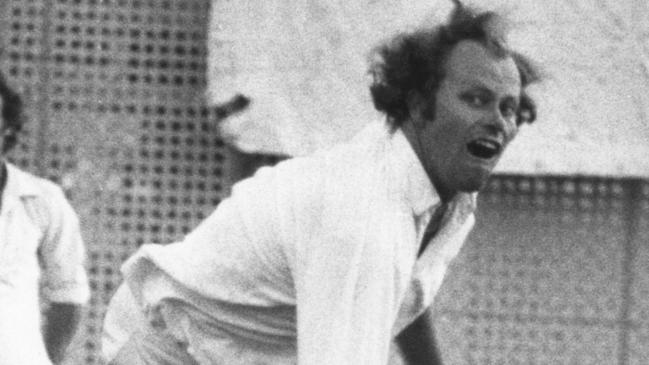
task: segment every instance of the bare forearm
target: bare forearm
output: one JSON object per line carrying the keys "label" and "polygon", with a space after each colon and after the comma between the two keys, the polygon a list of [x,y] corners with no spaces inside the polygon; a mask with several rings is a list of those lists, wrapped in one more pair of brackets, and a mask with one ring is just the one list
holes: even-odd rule
{"label": "bare forearm", "polygon": [[81,319],[82,313],[82,306],[76,304],[62,303],[51,303],[46,313],[45,317],[44,340],[50,359],[56,364],[62,361],[66,350],[70,343],[77,329]]}
{"label": "bare forearm", "polygon": [[432,314],[429,308],[424,313],[399,334],[396,338],[397,343],[407,364],[412,365],[442,365],[442,360],[434,334]]}

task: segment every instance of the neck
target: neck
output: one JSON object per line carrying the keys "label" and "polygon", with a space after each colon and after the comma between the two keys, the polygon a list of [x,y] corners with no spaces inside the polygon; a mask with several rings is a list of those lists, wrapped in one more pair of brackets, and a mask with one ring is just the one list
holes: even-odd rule
{"label": "neck", "polygon": [[0,160],[0,207],[2,207],[3,199],[2,199],[6,184],[7,180],[7,171],[6,164],[1,158]]}
{"label": "neck", "polygon": [[458,191],[454,189],[450,189],[446,187],[447,185],[442,183],[439,179],[435,179],[437,175],[433,172],[427,172],[427,173],[431,182],[438,194],[440,198],[443,203],[447,203],[451,201],[458,193]]}
{"label": "neck", "polygon": [[430,180],[435,188],[443,203],[447,203],[451,201],[457,194],[458,192],[457,190],[453,190],[445,189],[440,185],[442,184],[436,184],[434,180]]}

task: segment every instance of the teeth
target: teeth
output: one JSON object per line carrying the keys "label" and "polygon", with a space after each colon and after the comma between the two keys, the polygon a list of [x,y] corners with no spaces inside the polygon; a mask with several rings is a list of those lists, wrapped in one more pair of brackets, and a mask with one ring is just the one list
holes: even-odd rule
{"label": "teeth", "polygon": [[492,141],[483,140],[479,140],[475,142],[478,145],[484,148],[496,150],[498,149],[498,144]]}
{"label": "teeth", "polygon": [[489,139],[478,139],[468,143],[467,147],[470,153],[475,156],[481,158],[491,158],[496,155],[499,151],[501,147],[499,143]]}

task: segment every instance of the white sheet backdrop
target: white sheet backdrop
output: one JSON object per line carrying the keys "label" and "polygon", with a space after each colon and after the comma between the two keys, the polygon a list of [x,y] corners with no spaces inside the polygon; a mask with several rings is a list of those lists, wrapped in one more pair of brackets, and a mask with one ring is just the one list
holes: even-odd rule
{"label": "white sheet backdrop", "polygon": [[[228,99],[238,92],[251,96],[253,103],[248,111],[221,123],[220,130],[227,140],[244,151],[301,155],[348,138],[368,122],[382,118],[373,108],[368,91],[367,56],[373,45],[399,31],[411,29],[421,24],[434,24],[445,19],[452,6],[449,0],[213,0],[209,38],[208,93],[209,102],[217,103]],[[533,91],[539,102],[539,118],[536,123],[523,129],[499,165],[499,171],[528,174],[546,173],[627,176],[649,176],[649,4],[643,0],[490,0],[480,1],[465,1],[481,9],[497,9],[508,15],[514,24],[509,38],[512,45],[540,63],[549,77]]]}

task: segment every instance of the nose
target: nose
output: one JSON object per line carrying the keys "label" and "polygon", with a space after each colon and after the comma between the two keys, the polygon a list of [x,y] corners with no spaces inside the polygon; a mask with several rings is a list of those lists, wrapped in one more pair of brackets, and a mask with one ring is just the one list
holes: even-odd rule
{"label": "nose", "polygon": [[487,127],[491,133],[498,134],[498,135],[502,134],[505,139],[508,140],[512,138],[516,134],[518,129],[515,117],[508,118],[503,115],[499,108],[494,108],[491,113]]}

